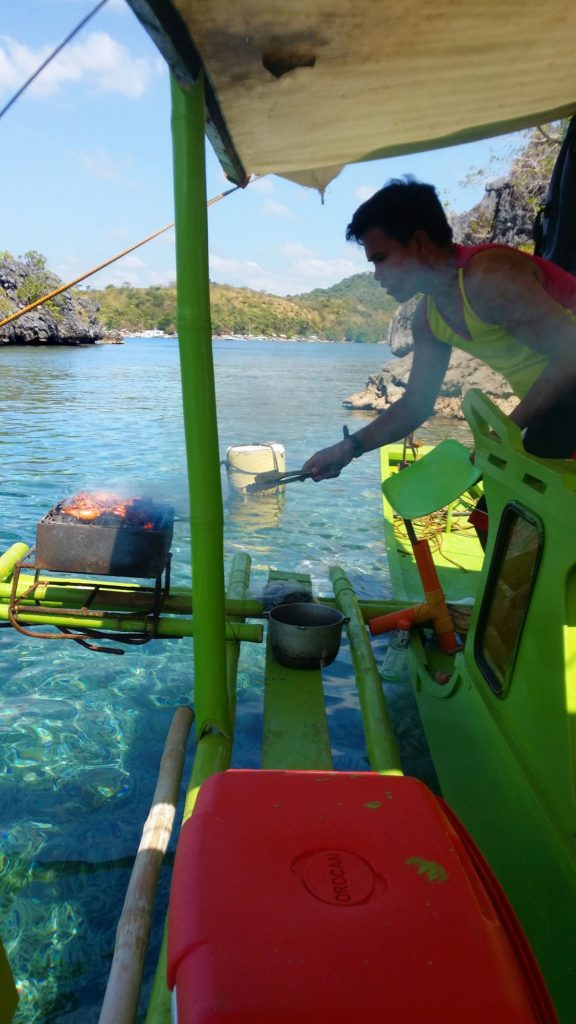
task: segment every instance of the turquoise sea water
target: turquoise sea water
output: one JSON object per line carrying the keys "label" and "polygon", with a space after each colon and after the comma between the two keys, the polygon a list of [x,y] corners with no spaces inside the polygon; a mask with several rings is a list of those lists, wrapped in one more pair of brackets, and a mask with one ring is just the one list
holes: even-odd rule
{"label": "turquoise sea water", "polygon": [[[0,628],[0,928],[22,995],[16,1024],[88,1024],[97,1021],[113,947],[115,927],[154,786],[164,740],[175,706],[193,700],[192,641],[160,641],[127,651],[122,658],[87,651],[70,642],[32,640]],[[0,431],[1,492],[0,551],[18,539],[33,544],[37,519],[59,500],[84,488],[153,493],[177,506],[172,565],[174,583],[188,584],[190,560],[187,486],[180,406],[180,374],[175,340],[134,338],[123,345],[65,349],[0,349],[3,403]],[[357,430],[367,415],[344,410],[342,400],[359,389],[389,355],[387,347],[226,340],[215,343],[221,458],[229,445],[276,440],[286,446],[287,468],[296,468],[316,449],[339,439],[345,422]],[[226,558],[243,549],[252,553],[252,591],[263,588],[268,566],[310,572],[319,592],[330,592],[327,571],[333,563],[344,565],[361,597],[390,595],[382,534],[376,453],[355,461],[339,479],[318,485],[307,482],[287,486],[284,495],[238,500],[229,495],[224,471]],[[326,695],[336,768],[367,768],[353,690],[345,680],[351,662],[345,642],[338,660],[326,673]],[[234,763],[259,764],[261,646],[245,644],[239,672],[240,694]],[[398,724],[409,770],[426,772],[411,710]],[[159,921],[153,935],[152,960],[161,934]],[[166,896],[170,872],[164,872],[160,893]],[[436,439],[423,429],[422,440]]]}

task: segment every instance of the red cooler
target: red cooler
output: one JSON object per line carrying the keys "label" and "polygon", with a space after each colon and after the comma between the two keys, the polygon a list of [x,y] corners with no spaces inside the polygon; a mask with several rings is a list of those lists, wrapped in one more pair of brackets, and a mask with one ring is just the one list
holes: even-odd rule
{"label": "red cooler", "polygon": [[366,773],[231,771],[212,776],[202,787],[193,814],[183,827],[176,858],[169,911],[168,984],[175,989],[178,1024],[429,1024],[554,1024],[557,1019],[539,970],[507,900],[483,858],[453,814],[421,783],[410,778]]}

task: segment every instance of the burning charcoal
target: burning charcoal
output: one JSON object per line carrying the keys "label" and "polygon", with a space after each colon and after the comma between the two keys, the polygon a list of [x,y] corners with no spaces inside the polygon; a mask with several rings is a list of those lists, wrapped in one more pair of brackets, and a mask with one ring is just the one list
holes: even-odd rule
{"label": "burning charcoal", "polygon": [[167,564],[173,529],[174,508],[156,503],[144,496],[124,498],[109,492],[80,492],[74,496],[59,503],[38,523],[36,543],[36,564],[38,568],[64,572],[143,577],[159,576]]}

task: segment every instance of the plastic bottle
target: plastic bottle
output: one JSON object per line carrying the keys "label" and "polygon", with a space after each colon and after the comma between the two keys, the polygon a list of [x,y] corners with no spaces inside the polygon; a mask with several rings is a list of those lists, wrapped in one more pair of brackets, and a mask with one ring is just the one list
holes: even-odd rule
{"label": "plastic bottle", "polygon": [[390,634],[389,643],[383,660],[381,674],[386,683],[403,683],[407,668],[407,651],[410,640],[410,623],[405,620],[399,620],[397,629]]}

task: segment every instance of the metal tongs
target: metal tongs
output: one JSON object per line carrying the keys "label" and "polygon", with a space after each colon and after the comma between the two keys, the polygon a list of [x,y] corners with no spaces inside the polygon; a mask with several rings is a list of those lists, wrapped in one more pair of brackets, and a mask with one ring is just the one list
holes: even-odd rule
{"label": "metal tongs", "polygon": [[[303,469],[286,473],[278,470],[265,471],[255,475],[255,479],[253,483],[248,485],[245,490],[251,493],[255,493],[280,486],[290,482],[301,481],[310,478],[314,475],[312,471]],[[350,437],[348,426],[343,426],[343,432],[344,438]]]}
{"label": "metal tongs", "polygon": [[311,471],[300,470],[289,472],[282,472],[278,470],[272,470],[256,474],[254,482],[246,486],[246,492],[253,493],[277,487],[292,482],[305,480],[313,475]]}

